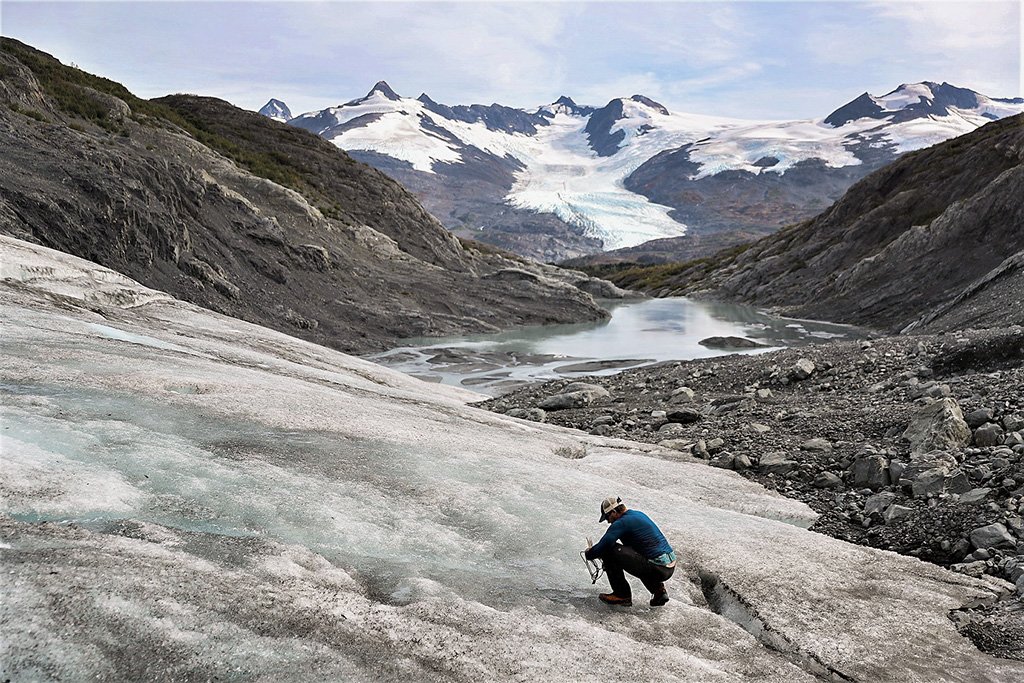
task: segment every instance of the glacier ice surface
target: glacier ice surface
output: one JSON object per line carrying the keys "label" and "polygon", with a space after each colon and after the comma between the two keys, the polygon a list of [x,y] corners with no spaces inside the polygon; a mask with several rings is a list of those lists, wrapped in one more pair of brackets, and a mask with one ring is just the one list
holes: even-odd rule
{"label": "glacier ice surface", "polygon": [[[169,299],[125,306],[121,295],[85,308],[70,293],[52,294],[44,277],[31,284],[6,278],[0,281],[5,361],[0,371],[3,408],[0,477],[0,626],[4,634],[0,673],[15,680],[224,678],[252,680],[480,680],[571,680],[627,677],[645,680],[817,680],[799,657],[783,656],[708,607],[700,577],[712,576],[803,656],[856,680],[1021,680],[1024,666],[984,656],[956,632],[946,613],[994,586],[898,555],[842,543],[780,520],[813,520],[811,510],[729,473],[651,447],[508,418],[467,406],[467,392],[414,380],[361,360]],[[611,492],[653,516],[683,557],[670,586],[673,599],[664,609],[648,609],[636,583],[637,608],[612,611],[599,604],[577,554],[586,535],[600,535],[595,504]],[[103,272],[93,264],[0,237],[0,259],[52,260],[55,273]]]}

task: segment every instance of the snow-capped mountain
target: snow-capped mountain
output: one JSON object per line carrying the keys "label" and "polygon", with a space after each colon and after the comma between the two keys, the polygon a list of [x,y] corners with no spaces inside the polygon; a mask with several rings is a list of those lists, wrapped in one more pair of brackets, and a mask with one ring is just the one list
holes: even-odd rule
{"label": "snow-capped mountain", "polygon": [[401,97],[381,80],[362,98],[290,119],[288,123],[314,132],[407,185],[450,230],[547,261],[580,254],[635,245],[652,239],[739,229],[765,233],[820,212],[862,176],[900,155],[970,131],[993,119],[1024,111],[1024,100],[994,99],[950,84],[923,83],[904,85],[879,98],[866,93],[819,120],[757,121],[677,113],[642,95],[615,99],[600,108],[579,106],[569,96],[529,111],[498,105],[446,106],[423,94],[416,99]]}
{"label": "snow-capped mountain", "polygon": [[259,113],[272,119],[283,122],[289,121],[292,117],[291,112],[286,104],[279,100],[271,98],[259,111]]}

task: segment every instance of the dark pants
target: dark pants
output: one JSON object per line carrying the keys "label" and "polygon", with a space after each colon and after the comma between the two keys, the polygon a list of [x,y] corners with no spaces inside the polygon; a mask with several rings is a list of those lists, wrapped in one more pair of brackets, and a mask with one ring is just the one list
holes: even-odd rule
{"label": "dark pants", "polygon": [[609,580],[612,592],[617,596],[631,599],[631,588],[623,573],[626,572],[640,579],[646,588],[653,594],[665,590],[663,582],[670,578],[674,571],[674,567],[667,567],[654,564],[631,547],[615,543],[602,557],[604,570]]}

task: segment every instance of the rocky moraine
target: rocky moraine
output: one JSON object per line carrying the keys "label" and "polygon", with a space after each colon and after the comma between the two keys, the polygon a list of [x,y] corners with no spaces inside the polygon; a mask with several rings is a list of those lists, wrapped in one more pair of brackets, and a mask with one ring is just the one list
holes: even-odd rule
{"label": "rocky moraine", "polygon": [[1015,327],[931,335],[882,337],[858,341],[835,341],[798,349],[659,364],[582,382],[558,380],[527,387],[480,404],[495,412],[661,445],[665,457],[698,458],[715,467],[731,469],[789,497],[804,501],[821,515],[812,529],[834,537],[911,556],[975,576],[986,574],[1005,580],[1004,592],[986,604],[970,605],[949,615],[982,651],[1024,661],[1024,327]]}

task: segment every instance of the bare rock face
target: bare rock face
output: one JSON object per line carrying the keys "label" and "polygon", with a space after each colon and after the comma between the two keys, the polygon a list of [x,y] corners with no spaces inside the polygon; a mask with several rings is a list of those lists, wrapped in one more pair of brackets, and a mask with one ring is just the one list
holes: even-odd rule
{"label": "bare rock face", "polygon": [[943,398],[925,406],[912,415],[910,423],[903,434],[903,440],[910,441],[911,453],[926,453],[930,451],[944,451],[962,449],[971,438],[971,432],[956,401],[951,398]]}

